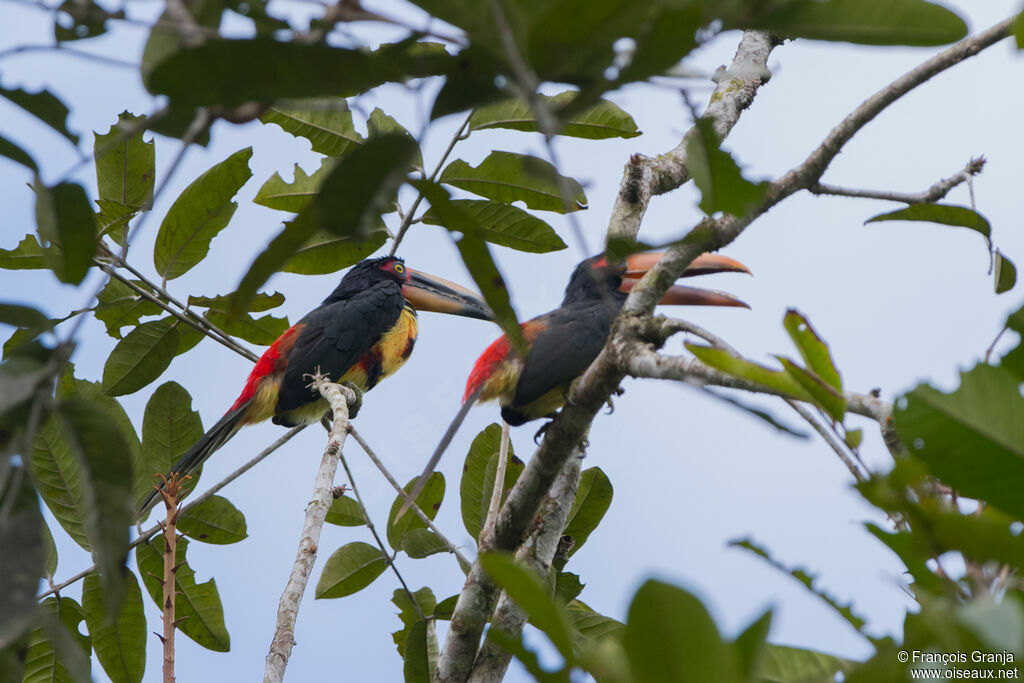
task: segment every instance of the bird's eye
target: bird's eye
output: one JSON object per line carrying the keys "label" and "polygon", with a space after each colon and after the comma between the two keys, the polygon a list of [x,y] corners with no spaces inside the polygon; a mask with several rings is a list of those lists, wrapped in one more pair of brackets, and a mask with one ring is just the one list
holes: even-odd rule
{"label": "bird's eye", "polygon": [[405,270],[405,266],[402,264],[397,262],[393,264],[393,270],[398,274],[404,274]]}

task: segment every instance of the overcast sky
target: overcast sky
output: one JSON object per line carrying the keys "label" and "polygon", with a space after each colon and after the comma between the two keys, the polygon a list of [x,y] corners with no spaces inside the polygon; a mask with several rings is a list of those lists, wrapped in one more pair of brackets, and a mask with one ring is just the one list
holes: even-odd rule
{"label": "overcast sky", "polygon": [[[769,607],[775,608],[771,640],[861,659],[871,653],[869,644],[798,584],[727,542],[749,536],[787,563],[817,572],[822,586],[867,619],[870,633],[898,635],[910,601],[901,589],[900,563],[862,527],[865,520],[886,524],[851,488],[850,473],[821,440],[798,441],[674,382],[629,380],[613,414],[596,419],[585,466],[601,466],[615,486],[615,498],[603,523],[567,567],[587,584],[580,598],[603,613],[623,620],[633,591],[649,576],[670,580],[698,594],[730,637]],[[753,310],[671,310],[710,329],[756,360],[795,353],[780,323],[787,308],[798,308],[830,344],[846,387],[863,393],[877,387],[889,401],[924,379],[954,388],[958,371],[977,363],[1011,311],[1022,305],[1022,289],[995,296],[984,243],[974,232],[925,224],[891,223],[864,226],[865,218],[899,206],[883,202],[798,195],[754,223],[725,253],[746,263],[756,276],[722,275],[706,282],[749,301]],[[1024,142],[1020,130],[1022,60],[1008,40],[919,87],[858,134],[824,176],[827,182],[861,188],[921,191],[983,153],[989,162],[975,186],[978,209],[992,222],[994,243],[1024,266],[1024,234],[1021,229]],[[216,577],[233,646],[229,654],[215,654],[179,638],[178,680],[251,680],[259,678],[324,442],[323,430],[310,428],[224,492],[246,515],[250,538],[231,547],[191,543],[189,561],[201,581]],[[775,49],[769,63],[773,76],[726,142],[751,178],[774,178],[801,161],[856,104],[936,51],[929,49],[872,48],[801,41]],[[408,365],[368,394],[355,425],[402,482],[415,476],[455,411],[472,361],[499,332],[479,321],[423,313],[419,341]],[[251,204],[260,185],[276,171],[289,180],[295,161],[311,172],[320,165],[309,144],[272,126],[216,124],[211,147],[191,150],[131,251],[133,265],[153,274],[152,249],[160,218],[187,182],[240,148],[253,145],[252,179],[238,195],[239,209],[202,264],[171,284],[173,293],[227,294],[287,215]],[[397,583],[389,572],[355,597],[314,601],[311,586],[301,610],[288,680],[305,681],[329,668],[353,680],[398,680],[402,665],[389,636],[399,625],[389,598]],[[563,172],[583,182],[590,205],[579,217],[590,251],[600,246],[623,167],[630,153],[657,154],[672,148],[691,123],[675,82],[629,88],[609,96],[634,116],[644,135],[630,140],[557,142]],[[123,109],[141,114],[158,108],[133,71],[45,53],[32,53],[0,60],[3,87],[51,88],[71,106],[70,129],[82,134],[81,151],[92,150],[91,131],[105,132]],[[570,247],[542,257],[494,247],[521,319],[556,307],[572,266],[586,254],[563,218],[545,214]],[[251,364],[219,345],[207,341],[175,362],[159,381],[176,380],[189,390],[206,426],[211,426],[238,395]],[[98,274],[77,289],[60,286],[48,272],[0,271],[0,300],[35,304],[54,317],[87,304]],[[457,495],[462,460],[472,436],[499,416],[495,405],[474,408],[441,465],[450,489],[437,523],[470,554],[473,546],[462,526]],[[28,146],[52,183],[76,163],[76,154],[66,142],[1,100],[2,130]],[[418,224],[399,249],[412,267],[466,283],[470,281],[443,229]],[[0,228],[0,248],[12,248],[34,226],[32,197],[23,167],[0,160],[0,191],[6,216]],[[653,200],[640,236],[649,241],[680,235],[699,219],[695,189],[691,186]],[[49,42],[50,16],[20,2],[2,1],[0,48]],[[421,561],[399,557],[399,566],[413,590],[429,584],[439,599],[458,592],[463,579],[453,558],[443,553]],[[202,478],[208,486],[282,434],[270,423],[244,430],[208,462]],[[332,290],[339,276],[276,275],[268,285],[288,297],[279,314],[296,320]],[[373,519],[383,528],[394,493],[353,442],[345,450]],[[456,148],[456,155],[475,165],[493,148],[545,155],[537,134],[480,132]],[[114,342],[96,320],[88,321],[74,358],[80,376],[97,380]],[[413,131],[420,131],[429,102],[392,86],[363,101],[367,111],[379,104]],[[123,26],[75,48],[137,61],[146,35],[138,26]],[[959,3],[974,32],[1021,10],[1019,0]],[[694,55],[689,66],[707,73],[731,59],[739,34],[727,32]],[[61,552],[58,580],[87,567],[90,559],[49,518]],[[364,528],[326,527],[312,584],[328,555],[346,542],[373,540]],[[888,468],[888,457],[874,424],[851,416],[850,423],[866,428],[862,454],[873,467]],[[461,117],[452,116],[432,128],[423,148],[431,169]],[[122,400],[138,429],[146,401],[159,382]],[[157,137],[158,184],[180,143]],[[536,422],[512,432],[518,454],[529,455]],[[159,675],[159,640],[150,639],[146,678]],[[741,396],[769,407],[792,424],[799,419],[780,402]],[[689,91],[693,102],[706,102],[711,84],[696,80]],[[133,16],[151,17],[160,5],[147,1],[131,4]],[[405,4],[372,3],[389,15],[411,12]],[[95,177],[89,167],[75,177],[95,192]],[[963,185],[946,201],[970,204]],[[158,609],[146,598],[150,627],[157,623]],[[301,2],[288,10],[310,12]],[[79,600],[80,585],[66,593]],[[526,677],[516,668],[508,681]],[[680,352],[680,338],[666,350]]]}

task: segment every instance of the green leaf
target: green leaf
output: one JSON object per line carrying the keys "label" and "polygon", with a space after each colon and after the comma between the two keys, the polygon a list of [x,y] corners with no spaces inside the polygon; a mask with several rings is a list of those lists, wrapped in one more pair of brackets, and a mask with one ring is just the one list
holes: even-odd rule
{"label": "green leaf", "polygon": [[[158,315],[163,311],[158,305],[144,298],[124,283],[112,277],[100,292],[97,298],[98,302],[95,311],[95,317],[105,324],[108,335],[117,339],[121,338],[121,329],[126,326],[136,326],[142,317]],[[146,291],[151,291],[149,287],[140,281],[132,280],[133,284]]]}
{"label": "green leaf", "polygon": [[[735,667],[729,651],[707,611],[697,598],[680,588],[654,580],[648,580],[637,590],[630,607],[623,641],[636,681],[649,681],[730,681],[735,679]],[[672,643],[673,647],[666,647],[665,643]]]}
{"label": "green leaf", "polygon": [[569,558],[584,544],[589,536],[598,525],[610,506],[613,495],[613,488],[609,479],[599,467],[592,467],[582,472],[578,489],[564,534],[572,537],[574,542],[568,553]]}
{"label": "green leaf", "polygon": [[433,532],[424,528],[418,528],[407,531],[402,537],[400,549],[404,551],[410,558],[421,559],[437,553],[449,551],[447,545]]}
{"label": "green leaf", "polygon": [[[499,151],[493,151],[475,168],[458,158],[445,168],[440,177],[440,181],[489,199],[509,204],[515,201],[523,201],[530,209],[555,211],[562,213],[586,208],[587,201],[583,188],[576,180],[560,174],[552,164],[535,156]],[[567,206],[563,199],[563,186],[566,196]]]}
{"label": "green leaf", "polygon": [[433,207],[423,217],[423,223],[441,225],[450,231],[459,231],[475,237],[479,236],[488,242],[530,253],[544,253],[565,249],[566,245],[548,224],[519,208],[499,202],[483,200],[450,200],[436,212]]}
{"label": "green leaf", "polygon": [[23,305],[0,302],[0,323],[16,327],[33,329],[43,331],[50,329],[51,325],[50,321],[43,313],[32,307]]}
{"label": "green leaf", "polygon": [[[396,515],[406,500],[405,496],[397,495],[391,507],[386,529],[388,543],[396,550],[402,548],[403,538],[407,532],[413,529],[421,529],[426,528],[426,524],[416,515],[411,513],[403,515],[401,519],[396,521]],[[433,472],[421,491],[416,498],[416,505],[432,520],[436,517],[443,499],[445,491],[445,480],[443,474],[439,472]],[[418,477],[409,481],[404,488],[406,494],[410,492],[418,479]]]}
{"label": "green leaf", "polygon": [[555,597],[563,604],[567,604],[574,600],[582,591],[585,586],[581,581],[578,575],[571,572],[555,571]]}
{"label": "green leaf", "polygon": [[922,460],[933,474],[964,496],[984,500],[1018,518],[1024,518],[1024,499],[1020,494],[1024,481],[1024,422],[1019,418],[1024,412],[1024,399],[1020,392],[1020,379],[1004,368],[981,364],[960,375],[960,387],[954,392],[944,393],[926,384],[921,384],[896,402],[894,416],[898,433],[913,455]]}
{"label": "green leaf", "polygon": [[784,326],[810,370],[841,394],[843,390],[841,378],[836,368],[827,344],[822,340],[805,317],[794,309],[788,309],[784,319]]}
{"label": "green leaf", "polygon": [[329,523],[341,526],[361,526],[367,523],[359,503],[353,498],[342,495],[334,499],[326,515],[325,521]]}
{"label": "green leaf", "polygon": [[102,383],[104,392],[112,396],[116,396],[134,393],[158,378],[167,368],[174,357],[178,344],[179,335],[170,318],[140,324],[117,344],[105,363]]}
{"label": "green leaf", "polygon": [[778,358],[790,376],[814,398],[813,402],[824,409],[834,420],[841,421],[845,415],[846,403],[845,397],[838,393],[828,384],[815,374],[797,365],[788,358],[780,356]]}
{"label": "green leaf", "polygon": [[317,585],[315,594],[317,599],[343,597],[355,593],[369,585],[387,568],[388,560],[379,548],[360,542],[351,542],[336,550],[327,561]]}
{"label": "green leaf", "polygon": [[128,547],[128,530],[132,517],[131,497],[132,455],[124,434],[116,422],[99,402],[76,397],[58,401],[52,416],[37,432],[33,445],[31,464],[38,490],[57,520],[75,541],[91,552],[105,582],[104,591],[109,599],[117,600],[120,583],[113,587],[109,581],[118,581]]}
{"label": "green leaf", "polygon": [[178,528],[180,532],[194,540],[214,544],[231,544],[247,539],[247,526],[243,513],[224,497],[214,495],[181,514]]}
{"label": "green leaf", "polygon": [[[164,10],[152,27],[142,53],[140,66],[143,83],[148,91],[153,92],[149,80],[152,72],[155,67],[177,52],[190,38],[182,33],[179,28],[180,19],[172,11]],[[226,3],[222,0],[195,0],[188,5],[189,13],[197,26],[215,30],[219,28]],[[168,133],[155,130],[167,117],[176,118],[175,107],[162,118],[154,122],[154,132]],[[183,130],[174,137],[181,137],[188,120],[181,124]],[[192,113],[190,109],[188,115],[191,120]]]}
{"label": "green leaf", "polygon": [[1024,49],[1024,11],[1017,18],[1013,26],[1013,30],[1018,50]]}
{"label": "green leaf", "polygon": [[548,593],[543,581],[532,571],[525,567],[509,556],[498,554],[486,553],[480,555],[479,562],[492,579],[526,612],[532,624],[546,634],[561,654],[571,661],[573,657],[569,623],[564,611]]}
{"label": "green leaf", "polygon": [[228,334],[258,345],[270,345],[283,333],[290,327],[287,317],[276,317],[269,314],[256,319],[246,312],[234,317],[220,311],[212,310],[206,313],[204,317]]}
{"label": "green leaf", "polygon": [[[54,34],[57,41],[71,41],[96,37],[106,32],[106,19],[125,17],[123,10],[110,13],[90,0],[65,0],[59,7],[59,19],[54,22]],[[71,20],[66,22],[65,17]]]}
{"label": "green leaf", "polygon": [[6,550],[0,554],[0,585],[4,586],[0,594],[0,643],[9,643],[17,639],[33,620],[37,606],[35,595],[46,564],[46,547],[44,543],[44,523],[35,489],[26,468],[8,465],[5,470],[5,478],[0,487],[0,546]]}
{"label": "green leaf", "polygon": [[149,205],[153,199],[155,176],[155,146],[153,141],[145,142],[143,136],[146,116],[136,116],[124,111],[118,116],[118,122],[110,128],[106,134],[95,134],[94,150],[99,199],[109,201],[134,211]]}
{"label": "green leaf", "polygon": [[41,603],[42,611],[45,616],[40,627],[34,630],[27,642],[22,683],[78,683],[90,681],[90,637],[81,633],[80,624],[84,619],[83,611],[76,601],[67,597],[55,598],[50,596]]}
{"label": "green leaf", "polygon": [[[435,666],[430,662],[437,659],[437,644],[432,623],[418,621],[410,626],[407,630],[404,642],[404,651],[403,675],[405,683],[430,683]],[[433,657],[430,656],[433,649]]]}
{"label": "green leaf", "polygon": [[281,42],[263,36],[250,39],[209,41],[198,46],[183,49],[155,67],[150,75],[149,86],[154,93],[168,95],[177,106],[237,105],[250,101],[278,101],[285,98],[304,98],[361,92],[386,82],[442,74],[454,60],[442,49],[425,49],[414,41],[387,44],[372,52],[296,42]]}
{"label": "green leaf", "polygon": [[47,90],[31,93],[21,89],[8,89],[0,86],[0,95],[34,116],[69,140],[72,144],[77,145],[79,137],[69,131],[65,124],[69,111],[60,99]]}
{"label": "green leaf", "polygon": [[384,135],[397,134],[404,136],[417,145],[417,149],[413,162],[415,167],[421,169],[424,167],[422,156],[422,152],[419,148],[418,143],[410,132],[393,118],[376,106],[371,113],[367,121],[368,133],[371,138]]}
{"label": "green leaf", "polygon": [[48,254],[53,249],[41,247],[35,235],[29,234],[24,237],[15,248],[10,250],[0,249],[0,268],[9,270],[40,269],[48,267],[46,259]]}
{"label": "green leaf", "polygon": [[[629,138],[639,136],[640,132],[631,116],[609,100],[601,100],[596,104],[570,117],[560,131],[561,135],[588,139]],[[493,128],[500,128],[534,132],[540,131],[535,115],[524,100],[512,99],[483,106],[476,109],[470,119],[469,131]],[[574,91],[568,91],[550,98],[541,96],[552,108],[557,109],[571,102],[578,94]]]}
{"label": "green leaf", "polygon": [[417,146],[402,136],[391,135],[372,139],[343,158],[324,180],[319,192],[254,261],[238,287],[231,313],[240,313],[258,289],[273,273],[279,271],[319,230],[338,237],[372,240],[382,213],[389,211]]}
{"label": "green leaf", "polygon": [[737,636],[732,645],[737,670],[741,680],[757,680],[757,669],[767,647],[766,640],[771,627],[772,613],[770,608],[749,625]]}
{"label": "green leaf", "polygon": [[368,257],[380,248],[388,239],[387,232],[381,223],[380,227],[373,229],[365,238],[340,237],[324,231],[317,231],[301,246],[297,249],[282,269],[285,272],[312,275],[333,273],[350,266]]}
{"label": "green leaf", "polygon": [[830,0],[826,2],[805,1],[781,4],[764,11],[754,11],[750,17],[734,22],[728,22],[726,28],[763,29],[784,37],[847,42],[870,45],[938,46],[957,41],[965,37],[968,31],[967,25],[958,15],[943,7],[920,0]]}
{"label": "green leaf", "polygon": [[771,644],[766,644],[762,653],[757,673],[758,679],[764,683],[790,683],[804,681],[837,681],[837,674],[847,674],[857,666],[858,662],[840,658],[812,650]]}
{"label": "green leaf", "polygon": [[818,578],[801,568],[791,568],[787,567],[773,557],[768,550],[748,538],[729,542],[729,546],[742,548],[755,554],[777,570],[786,574],[797,580],[822,601],[833,609],[858,632],[862,632],[866,623],[865,619],[855,614],[851,605],[841,603],[826,592],[814,585]]}
{"label": "green leaf", "polygon": [[[285,300],[284,294],[277,292],[270,294],[260,291],[250,302],[247,308],[247,312],[263,312],[277,307],[283,304]],[[223,311],[229,310],[232,295],[221,295],[210,297],[189,295],[187,304],[191,307],[204,307],[212,310]]]}
{"label": "green leaf", "polygon": [[995,291],[998,294],[1004,293],[1012,289],[1015,285],[1017,277],[1014,263],[996,248],[995,253],[994,273]]}
{"label": "green leaf", "polygon": [[[422,619],[414,607],[413,602],[408,593],[402,589],[394,589],[391,601],[400,609],[399,616],[405,626],[410,626]],[[436,606],[436,599],[430,587],[424,587],[412,593],[412,597],[425,615],[431,615]]]}
{"label": "green leaf", "polygon": [[62,282],[76,285],[81,283],[90,269],[97,246],[97,228],[94,215],[84,188],[76,183],[62,182],[51,188],[37,181],[34,185],[36,193],[36,218],[40,235],[60,248],[44,251],[44,262]]}
{"label": "green leaf", "polygon": [[788,396],[813,403],[815,399],[793,377],[784,371],[774,370],[738,357],[724,350],[686,342],[685,347],[701,361],[714,368],[767,387]]}
{"label": "green leaf", "polygon": [[0,155],[10,159],[25,166],[37,174],[39,169],[33,158],[19,146],[10,141],[6,137],[0,136]]}
{"label": "green leaf", "polygon": [[86,623],[96,656],[112,683],[141,683],[145,669],[145,663],[147,632],[142,595],[137,578],[131,571],[124,573],[122,593],[124,598],[117,613],[111,616],[105,609],[107,602],[99,575],[95,572],[88,574],[83,582],[82,605]]}
{"label": "green leaf", "polygon": [[294,167],[293,179],[290,183],[283,180],[279,173],[275,172],[261,187],[253,201],[258,204],[274,209],[291,212],[299,212],[316,196],[324,180],[337,164],[337,160],[333,158],[324,158],[321,162],[321,167],[310,176],[296,163]]}
{"label": "green leaf", "polygon": [[[200,416],[192,407],[192,398],[185,389],[175,382],[169,381],[157,388],[147,403],[143,418],[140,466],[136,468],[134,490],[136,507],[146,498],[158,482],[157,475],[166,474],[177,461],[204,433]],[[192,473],[192,479],[183,482],[183,490],[193,490],[198,480],[199,472]]]}
{"label": "green leaf", "polygon": [[[474,539],[478,538],[484,523],[493,489],[496,466],[489,465],[492,461],[496,464],[499,453],[501,433],[501,426],[496,423],[491,423],[474,438],[467,455],[463,467],[463,475],[460,482],[460,497],[461,515],[465,529]],[[509,466],[506,470],[505,487],[510,488],[518,474]],[[508,454],[510,466],[515,460],[513,445],[510,440]]]}
{"label": "green leaf", "polygon": [[185,273],[204,259],[209,251],[210,242],[227,226],[237,207],[237,203],[231,200],[252,175],[249,166],[253,148],[248,147],[233,154],[223,161],[207,170],[188,186],[174,202],[161,224],[154,249],[154,263],[158,272],[166,279],[173,279]]}
{"label": "green leaf", "polygon": [[58,555],[55,542],[49,527],[44,521],[42,526],[43,536],[43,544],[46,552],[45,569],[45,575],[51,576],[55,576],[58,566]]}
{"label": "green leaf", "polygon": [[567,607],[566,613],[574,630],[587,640],[596,641],[606,638],[621,638],[626,625],[616,620],[596,612],[578,600],[573,600]]}
{"label": "green leaf", "polygon": [[990,224],[982,215],[967,207],[942,204],[915,204],[902,209],[877,215],[867,220],[865,224],[870,223],[896,220],[922,222],[928,222],[957,227],[964,227],[975,231],[983,235],[988,243],[990,238],[991,228]]}
{"label": "green leaf", "polygon": [[259,117],[262,122],[268,124],[275,124],[294,136],[303,137],[311,142],[313,151],[332,157],[338,157],[352,150],[355,146],[363,143],[364,139],[354,128],[352,114],[344,98],[336,97],[321,97],[287,102],[269,108]]}
{"label": "green leaf", "polygon": [[768,182],[753,183],[744,178],[738,165],[729,154],[720,148],[720,140],[714,128],[713,119],[698,118],[693,129],[696,133],[688,139],[686,149],[686,165],[701,194],[700,209],[710,216],[718,211],[741,216],[763,200]]}
{"label": "green leaf", "polygon": [[[181,564],[175,575],[176,588],[179,592],[176,601],[176,616],[179,630],[198,644],[212,651],[227,652],[230,648],[230,638],[225,625],[222,604],[213,578],[202,584],[196,584],[195,572],[185,560],[189,541],[185,538],[179,538],[176,545],[175,562]],[[151,597],[158,606],[162,606],[162,587],[164,541],[163,536],[158,536],[152,541],[136,546],[136,557],[139,573]]]}
{"label": "green leaf", "polygon": [[857,449],[861,444],[863,437],[863,431],[859,428],[855,429],[846,429],[844,435],[844,442],[852,449]]}

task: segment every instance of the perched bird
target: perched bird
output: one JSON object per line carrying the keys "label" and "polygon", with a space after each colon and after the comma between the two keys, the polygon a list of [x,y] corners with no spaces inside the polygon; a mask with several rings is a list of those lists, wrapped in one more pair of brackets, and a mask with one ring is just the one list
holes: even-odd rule
{"label": "perched bird", "polygon": [[[379,381],[397,371],[408,360],[417,337],[417,310],[433,311],[487,320],[493,316],[478,295],[453,283],[409,269],[399,257],[367,259],[350,268],[334,291],[320,304],[276,339],[258,360],[238,398],[224,416],[197,441],[171,469],[182,476],[195,470],[243,426],[271,419],[276,424],[290,427],[319,421],[329,408],[325,400],[308,389],[309,375],[319,370],[335,382],[351,382],[364,391],[372,389]],[[139,508],[140,513],[147,510],[160,491],[154,490]]]}
{"label": "perched bird", "polygon": [[[660,252],[630,255],[620,264],[610,264],[604,256],[591,257],[578,264],[571,275],[561,307],[520,324],[529,350],[525,359],[518,354],[510,340],[504,335],[491,344],[478,358],[468,378],[462,407],[406,499],[400,515],[422,489],[454,434],[474,403],[498,399],[503,419],[514,427],[536,419],[552,416],[565,404],[571,385],[597,357],[607,340],[613,321],[621,309],[632,286],[662,258]],[[748,307],[745,303],[726,293],[676,285],[668,290],[659,304]],[[743,264],[726,257],[711,253],[698,256],[684,273],[683,277],[722,272],[750,272]]]}

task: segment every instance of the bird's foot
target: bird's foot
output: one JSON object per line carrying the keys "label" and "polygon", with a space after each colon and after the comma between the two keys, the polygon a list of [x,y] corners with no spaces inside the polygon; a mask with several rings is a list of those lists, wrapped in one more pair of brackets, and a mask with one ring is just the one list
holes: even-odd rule
{"label": "bird's foot", "polygon": [[362,390],[353,382],[347,381],[342,383],[342,385],[350,389],[354,395],[354,399],[348,403],[349,420],[355,419],[362,405]]}
{"label": "bird's foot", "polygon": [[610,415],[614,413],[615,409],[614,402],[612,396],[618,397],[625,393],[624,389],[621,385],[615,389],[612,394],[607,400],[606,403],[608,407],[608,410],[606,414]]}
{"label": "bird's foot", "polygon": [[550,427],[552,423],[551,422],[547,422],[540,427],[535,434],[533,439],[535,444],[539,445],[541,439]]}

